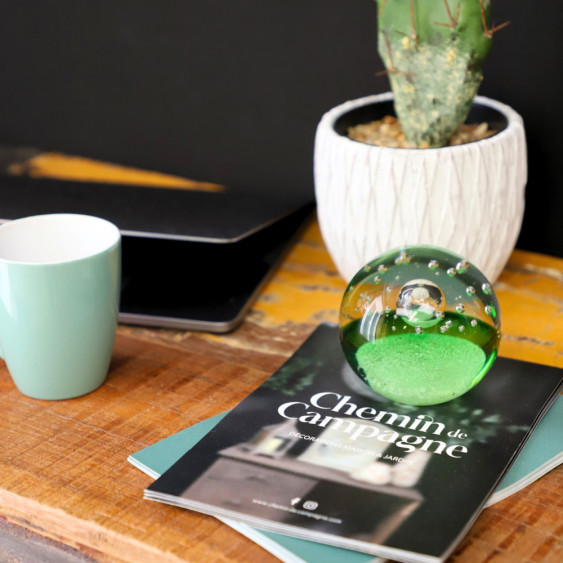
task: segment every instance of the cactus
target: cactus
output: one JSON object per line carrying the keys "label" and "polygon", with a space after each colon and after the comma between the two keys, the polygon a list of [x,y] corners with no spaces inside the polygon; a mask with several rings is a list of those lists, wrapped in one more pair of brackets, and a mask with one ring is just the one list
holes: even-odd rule
{"label": "cactus", "polygon": [[387,70],[395,100],[395,110],[407,139],[419,147],[437,147],[446,145],[453,134],[466,118],[482,79],[482,65],[490,49],[493,33],[505,24],[489,29],[490,0],[378,0],[378,50]]}

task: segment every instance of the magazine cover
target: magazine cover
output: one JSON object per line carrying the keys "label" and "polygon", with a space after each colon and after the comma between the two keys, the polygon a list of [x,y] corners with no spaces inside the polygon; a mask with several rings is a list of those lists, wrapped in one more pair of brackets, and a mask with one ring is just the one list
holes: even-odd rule
{"label": "magazine cover", "polygon": [[322,324],[283,367],[228,414],[210,432],[145,491],[145,497],[289,535],[404,561],[439,561],[445,559],[462,538],[520,450],[530,432],[556,396],[561,385],[561,369],[500,358],[482,382],[465,395],[449,403],[421,408],[394,403],[375,394],[349,369],[338,343],[338,328]]}

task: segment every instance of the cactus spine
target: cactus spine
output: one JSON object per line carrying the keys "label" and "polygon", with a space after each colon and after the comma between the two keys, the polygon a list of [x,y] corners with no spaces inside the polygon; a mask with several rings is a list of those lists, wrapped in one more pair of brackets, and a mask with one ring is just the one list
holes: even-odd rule
{"label": "cactus spine", "polygon": [[482,79],[482,66],[491,46],[493,32],[504,25],[492,29],[488,27],[490,0],[378,0],[378,51],[386,67],[395,99],[395,110],[407,139],[418,147],[436,147],[446,145],[453,134],[465,120]]}

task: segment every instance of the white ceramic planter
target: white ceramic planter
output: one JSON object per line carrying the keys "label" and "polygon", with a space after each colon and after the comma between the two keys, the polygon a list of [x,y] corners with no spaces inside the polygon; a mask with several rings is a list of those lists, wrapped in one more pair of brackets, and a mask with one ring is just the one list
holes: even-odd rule
{"label": "white ceramic planter", "polygon": [[449,249],[472,261],[492,283],[497,280],[515,245],[524,212],[524,190],[527,178],[527,161],[525,135],[521,117],[508,106],[484,97],[477,97],[474,104],[477,110],[488,112],[506,125],[500,132],[484,140],[463,145],[433,149],[399,149],[374,146],[352,140],[345,136],[343,129],[354,115],[383,103],[389,106],[392,102],[392,93],[387,93],[354,100],[335,107],[324,115],[318,126],[315,144],[315,187],[319,221],[323,238],[340,273],[348,281],[365,264],[390,249],[412,244],[428,244]]}

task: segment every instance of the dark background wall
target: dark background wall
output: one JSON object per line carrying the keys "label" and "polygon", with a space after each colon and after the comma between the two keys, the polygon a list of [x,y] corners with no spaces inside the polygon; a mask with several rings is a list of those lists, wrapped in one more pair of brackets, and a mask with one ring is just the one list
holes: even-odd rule
{"label": "dark background wall", "polygon": [[[375,75],[382,67],[376,52],[376,12],[374,0],[62,0],[3,2],[0,23],[0,142],[66,152],[206,180],[250,187],[257,190],[291,190],[312,192],[312,152],[315,126],[324,111],[347,99],[388,90],[387,79]],[[563,256],[563,170],[561,165],[563,114],[559,104],[563,96],[563,46],[560,38],[561,10],[550,0],[494,0],[494,21],[510,20],[510,26],[496,35],[480,93],[508,103],[524,117],[529,149],[529,176],[526,213],[518,247]]]}

